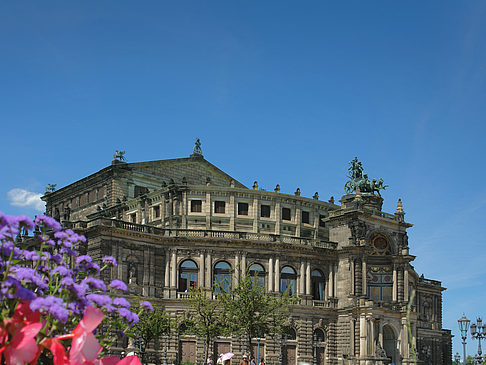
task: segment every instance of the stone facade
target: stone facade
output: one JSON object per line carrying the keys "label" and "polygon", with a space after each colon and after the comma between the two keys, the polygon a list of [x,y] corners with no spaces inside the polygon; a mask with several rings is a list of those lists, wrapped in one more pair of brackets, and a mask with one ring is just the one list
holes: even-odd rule
{"label": "stone facade", "polygon": [[[187,313],[187,291],[190,285],[210,287],[225,265],[230,268],[233,282],[237,281],[241,270],[253,264],[262,265],[265,289],[270,293],[277,293],[289,285],[301,301],[292,308],[291,332],[285,340],[269,338],[260,339],[258,352],[269,365],[284,363],[292,365],[303,362],[318,364],[413,364],[407,321],[407,305],[412,295],[410,324],[419,364],[451,364],[451,333],[442,328],[442,287],[440,282],[419,277],[410,263],[415,258],[410,254],[406,230],[412,226],[404,221],[404,213],[400,202],[394,215],[381,211],[382,198],[372,194],[349,194],[342,197],[339,204],[319,200],[317,193],[311,198],[280,193],[278,185],[273,192],[260,190],[257,183],[248,188],[206,161],[199,153],[188,158],[140,163],[127,163],[118,161],[96,173],[54,192],[46,193],[47,212],[87,236],[87,252],[96,259],[109,254],[117,259],[119,266],[106,274],[108,279],[122,279],[129,283],[130,294],[146,296],[175,316]],[[163,362],[165,345],[168,363],[202,362],[203,339],[179,332],[156,343],[149,351],[149,359],[155,363]],[[249,350],[239,337],[218,339],[210,350],[217,353],[231,350],[237,354]]]}

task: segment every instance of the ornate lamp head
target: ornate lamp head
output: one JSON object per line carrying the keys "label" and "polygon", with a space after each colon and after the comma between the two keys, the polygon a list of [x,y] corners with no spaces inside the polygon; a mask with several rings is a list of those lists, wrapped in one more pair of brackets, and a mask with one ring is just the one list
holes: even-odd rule
{"label": "ornate lamp head", "polygon": [[476,324],[474,323],[470,325],[470,329],[471,335],[475,336],[474,335],[476,334],[477,328]]}
{"label": "ornate lamp head", "polygon": [[461,333],[463,337],[466,337],[470,322],[469,318],[468,320],[464,313],[463,312],[463,315],[458,321],[459,326]]}

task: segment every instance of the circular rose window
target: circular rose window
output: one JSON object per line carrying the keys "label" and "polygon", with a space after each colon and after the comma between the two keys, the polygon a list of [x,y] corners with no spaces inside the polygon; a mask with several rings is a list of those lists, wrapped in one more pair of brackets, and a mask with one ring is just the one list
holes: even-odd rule
{"label": "circular rose window", "polygon": [[381,251],[386,249],[388,246],[388,244],[387,240],[383,237],[377,237],[374,241],[374,246],[376,249]]}

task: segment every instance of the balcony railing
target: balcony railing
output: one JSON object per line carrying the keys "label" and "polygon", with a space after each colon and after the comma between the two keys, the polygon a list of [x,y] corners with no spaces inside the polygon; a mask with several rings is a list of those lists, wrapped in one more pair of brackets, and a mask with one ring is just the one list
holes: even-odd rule
{"label": "balcony railing", "polygon": [[104,226],[116,228],[167,237],[205,238],[213,239],[236,240],[270,242],[300,246],[307,246],[328,249],[337,249],[337,243],[328,241],[318,240],[311,238],[306,238],[264,233],[233,231],[226,231],[199,229],[184,229],[162,228],[118,220],[103,218],[99,218],[89,222],[86,227],[81,226],[76,222],[72,224],[74,228],[88,228],[96,226]]}

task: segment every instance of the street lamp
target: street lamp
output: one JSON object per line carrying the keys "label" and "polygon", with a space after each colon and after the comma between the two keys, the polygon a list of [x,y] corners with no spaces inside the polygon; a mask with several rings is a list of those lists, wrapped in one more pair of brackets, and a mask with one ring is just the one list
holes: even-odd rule
{"label": "street lamp", "polygon": [[460,363],[460,357],[461,357],[459,353],[457,351],[454,356],[454,357],[456,364],[457,365],[461,364]]}
{"label": "street lamp", "polygon": [[318,341],[316,333],[314,332],[312,339],[313,355],[313,365],[317,365],[317,341]]}
{"label": "street lamp", "polygon": [[469,327],[470,321],[470,320],[466,318],[465,314],[463,312],[463,315],[458,321],[459,326],[461,333],[463,348],[464,355],[463,362],[464,365],[466,364],[466,346],[467,332]]}
{"label": "street lamp", "polygon": [[484,326],[480,317],[478,317],[476,321],[476,323],[472,323],[470,327],[471,329],[471,335],[473,339],[478,339],[478,350],[477,355],[475,358],[477,362],[481,365],[483,361],[482,357],[481,340],[486,338],[486,323]]}

